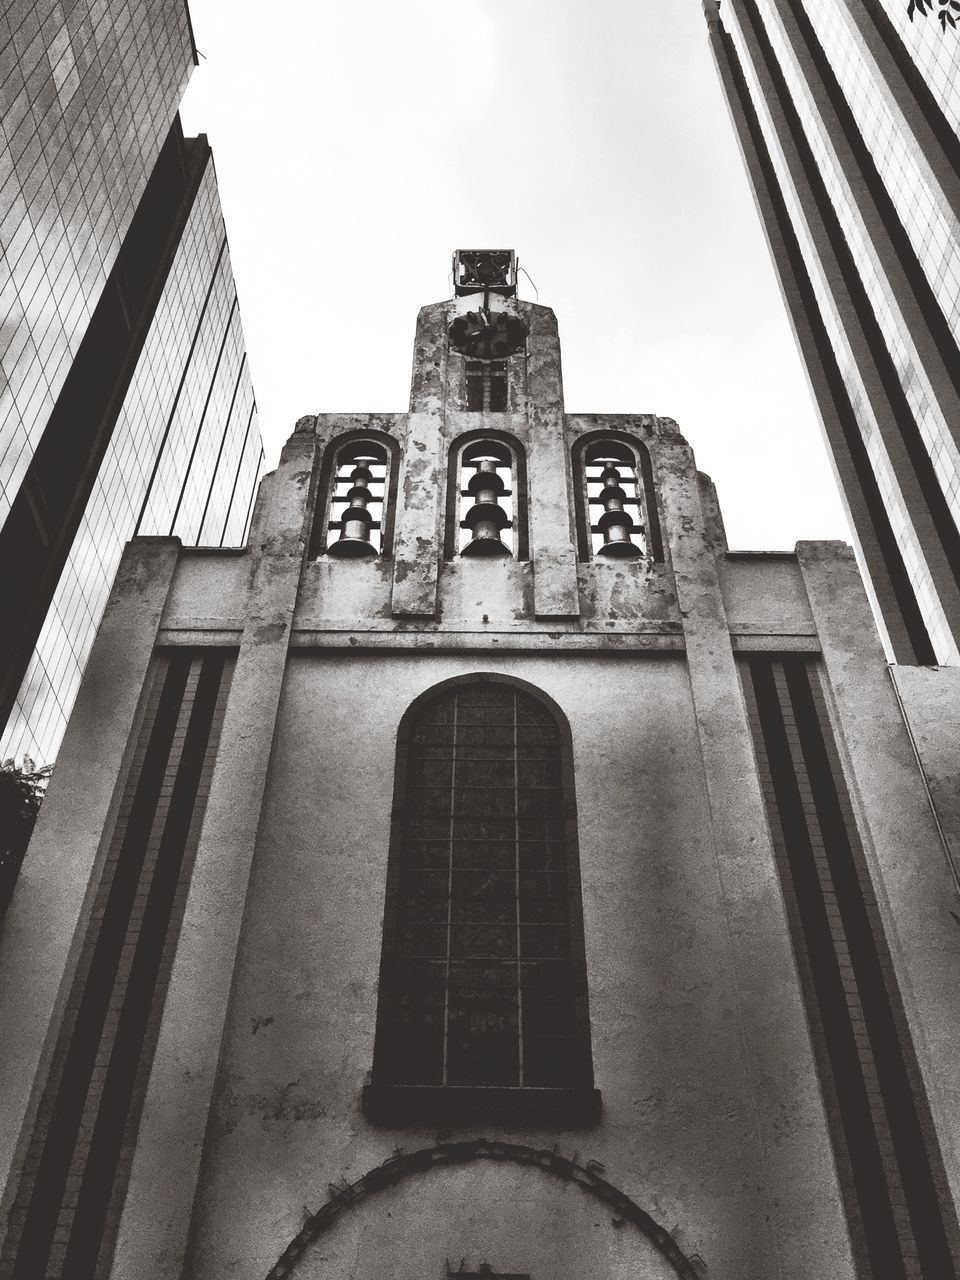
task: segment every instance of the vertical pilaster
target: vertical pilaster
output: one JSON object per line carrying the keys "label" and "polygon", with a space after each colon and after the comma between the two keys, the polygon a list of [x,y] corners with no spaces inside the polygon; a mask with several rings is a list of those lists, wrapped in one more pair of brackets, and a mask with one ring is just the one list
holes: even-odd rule
{"label": "vertical pilaster", "polygon": [[960,667],[945,667],[894,665],[890,670],[902,712],[906,721],[950,860],[952,878],[960,890],[960,788],[956,785],[960,774]]}
{"label": "vertical pilaster", "polygon": [[438,579],[441,554],[440,513],[442,508],[443,446],[447,345],[445,330],[449,307],[440,304],[423,308],[418,317],[410,407],[406,440],[399,475],[392,598],[393,616],[435,617],[437,612]]}
{"label": "vertical pilaster", "polygon": [[180,539],[149,537],[133,540],[124,551],[112,593],[89,659],[42,811],[0,932],[0,1138],[0,1180],[4,1188],[1,1216],[5,1217],[57,1034],[80,942],[84,934],[128,765],[127,757],[160,620],[178,558]]}
{"label": "vertical pilaster", "polygon": [[704,779],[710,809],[714,855],[736,987],[742,1041],[756,1114],[757,1179],[764,1189],[766,1220],[753,1223],[755,1252],[744,1260],[745,1272],[812,1280],[827,1275],[852,1279],[854,1270],[789,935],[783,896],[766,818],[747,717],[720,592],[715,555],[704,536],[706,525],[690,449],[679,439],[669,442],[669,421],[661,420],[664,430],[655,460],[684,634],[689,678],[699,733]]}
{"label": "vertical pilaster", "polygon": [[306,509],[316,448],[314,433],[300,430],[286,445],[262,518],[248,614],[239,651],[142,1117],[111,1274],[118,1280],[180,1280],[192,1209],[200,1172],[204,1136],[214,1088],[249,879],[253,861],[305,545]]}
{"label": "vertical pilaster", "polygon": [[534,572],[534,608],[537,617],[579,617],[576,555],[571,524],[570,470],[564,427],[564,413],[559,341],[555,316],[548,308],[531,307],[528,343],[527,393],[529,436],[528,466],[531,556]]}
{"label": "vertical pilaster", "polygon": [[850,791],[860,803],[860,825],[867,865],[929,1105],[954,1204],[960,1204],[960,1155],[956,1125],[960,1108],[960,1007],[955,996],[960,987],[960,932],[951,913],[957,899],[947,855],[924,788],[916,758],[884,660],[852,552],[842,543],[800,542],[796,550],[821,645],[823,659],[850,768]]}

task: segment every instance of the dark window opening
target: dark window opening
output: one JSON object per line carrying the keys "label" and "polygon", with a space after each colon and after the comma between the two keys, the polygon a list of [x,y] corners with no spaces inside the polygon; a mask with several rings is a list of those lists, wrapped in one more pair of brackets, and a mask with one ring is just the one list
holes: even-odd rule
{"label": "dark window opening", "polygon": [[547,1090],[592,1086],[578,878],[567,814],[560,729],[549,710],[531,695],[506,682],[462,683],[426,702],[401,748],[394,838],[383,957],[374,1080],[377,1085],[490,1087]]}
{"label": "dark window opening", "polygon": [[507,361],[482,361],[474,360],[466,362],[465,376],[466,382],[466,398],[468,411],[506,412],[507,408]]}

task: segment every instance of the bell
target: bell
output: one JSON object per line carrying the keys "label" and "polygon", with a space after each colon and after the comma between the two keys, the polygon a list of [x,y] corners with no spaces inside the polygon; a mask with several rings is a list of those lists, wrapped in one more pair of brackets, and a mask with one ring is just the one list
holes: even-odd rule
{"label": "bell", "polygon": [[625,508],[627,494],[620,484],[620,472],[614,465],[608,463],[601,475],[603,487],[600,497],[604,510],[597,523],[596,529],[602,533],[604,541],[596,554],[608,558],[639,558],[643,552],[630,538],[635,523]]}
{"label": "bell", "polygon": [[508,557],[511,553],[508,547],[501,541],[500,531],[510,525],[510,518],[495,500],[476,503],[466,514],[463,524],[471,530],[471,539],[461,551],[461,555],[473,557]]}
{"label": "bell", "polygon": [[473,457],[465,456],[465,461],[477,467],[467,484],[467,491],[473,499],[473,505],[464,515],[463,526],[472,530],[471,541],[462,550],[460,555],[474,557],[507,557],[511,555],[510,549],[501,541],[500,531],[511,524],[510,518],[500,505],[498,499],[505,491],[504,481],[497,471],[498,462],[502,465],[503,459],[490,451],[490,446],[485,441],[481,446],[472,448]]}
{"label": "bell", "polygon": [[328,554],[337,558],[351,558],[374,557],[378,554],[370,539],[370,527],[373,517],[364,509],[347,509],[342,520],[340,537],[328,547]]}
{"label": "bell", "polygon": [[497,524],[493,521],[481,521],[474,527],[472,539],[464,547],[461,552],[461,556],[475,558],[481,557],[494,558],[502,558],[511,556],[509,548],[502,542]]}
{"label": "bell", "polygon": [[377,549],[371,544],[370,530],[374,519],[366,507],[370,497],[369,484],[372,478],[372,472],[361,460],[351,473],[350,478],[352,485],[345,496],[348,505],[340,521],[340,537],[328,547],[328,554],[337,558],[359,558],[377,556]]}
{"label": "bell", "polygon": [[604,544],[597,550],[597,555],[607,558],[640,558],[642,554],[641,549],[630,539],[630,529],[622,525],[610,525],[604,532]]}

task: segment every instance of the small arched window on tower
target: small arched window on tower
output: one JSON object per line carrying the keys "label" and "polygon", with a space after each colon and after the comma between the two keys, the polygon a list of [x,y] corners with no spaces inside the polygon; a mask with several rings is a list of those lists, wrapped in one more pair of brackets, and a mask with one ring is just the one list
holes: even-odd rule
{"label": "small arched window on tower", "polygon": [[489,296],[485,294],[485,302],[474,312],[467,312],[454,318],[449,330],[450,348],[463,356],[463,406],[468,412],[503,413],[509,409],[510,358],[525,350],[528,329],[523,318],[507,310],[501,311],[491,309]]}
{"label": "small arched window on tower", "polygon": [[534,1090],[555,1105],[573,1104],[591,1112],[594,1106],[569,730],[544,696],[502,676],[460,677],[423,696],[409,710],[400,725],[373,1076],[364,1100],[367,1112],[396,1115],[421,1100],[444,1109],[467,1089],[509,1092],[521,1106]]}
{"label": "small arched window on tower", "polygon": [[507,362],[503,360],[466,360],[464,370],[466,410],[476,412],[506,412],[508,405],[508,383]]}
{"label": "small arched window on tower", "polygon": [[652,475],[647,454],[643,446],[623,438],[604,436],[588,438],[579,442],[575,450],[575,466],[579,473],[578,514],[580,553],[582,559],[661,559],[659,526],[652,491]]}
{"label": "small arched window on tower", "polygon": [[332,462],[321,476],[321,491],[326,497],[322,514],[315,527],[311,550],[312,555],[324,554],[341,559],[370,558],[389,553],[392,518],[391,493],[393,442],[361,436],[334,445]]}
{"label": "small arched window on tower", "polygon": [[519,444],[505,433],[472,433],[456,440],[451,448],[448,465],[448,500],[445,556],[449,559],[458,555],[478,558],[513,557],[523,560],[527,558],[526,514],[524,497],[526,480],[523,450]]}

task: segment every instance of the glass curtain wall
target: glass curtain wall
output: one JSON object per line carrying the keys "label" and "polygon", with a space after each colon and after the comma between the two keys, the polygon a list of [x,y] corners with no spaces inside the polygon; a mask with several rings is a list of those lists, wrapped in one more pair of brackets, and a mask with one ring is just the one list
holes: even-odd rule
{"label": "glass curtain wall", "polygon": [[[931,19],[908,20],[903,0],[729,0],[721,7],[706,5],[711,38],[735,125],[755,159],[752,174],[770,238],[798,258],[783,289],[796,321],[824,334],[843,387],[831,396],[817,395],[824,418],[852,410],[896,546],[893,550],[861,523],[857,531],[868,576],[905,574],[913,600],[879,604],[894,656],[900,661],[960,662],[960,190],[957,125],[960,114],[960,43]],[[837,466],[850,508],[859,505],[851,467]],[[802,303],[793,284],[802,276],[813,296]],[[904,625],[900,616],[918,609],[922,625]],[[778,201],[790,226],[775,225]],[[824,362],[810,374],[816,388]]]}

